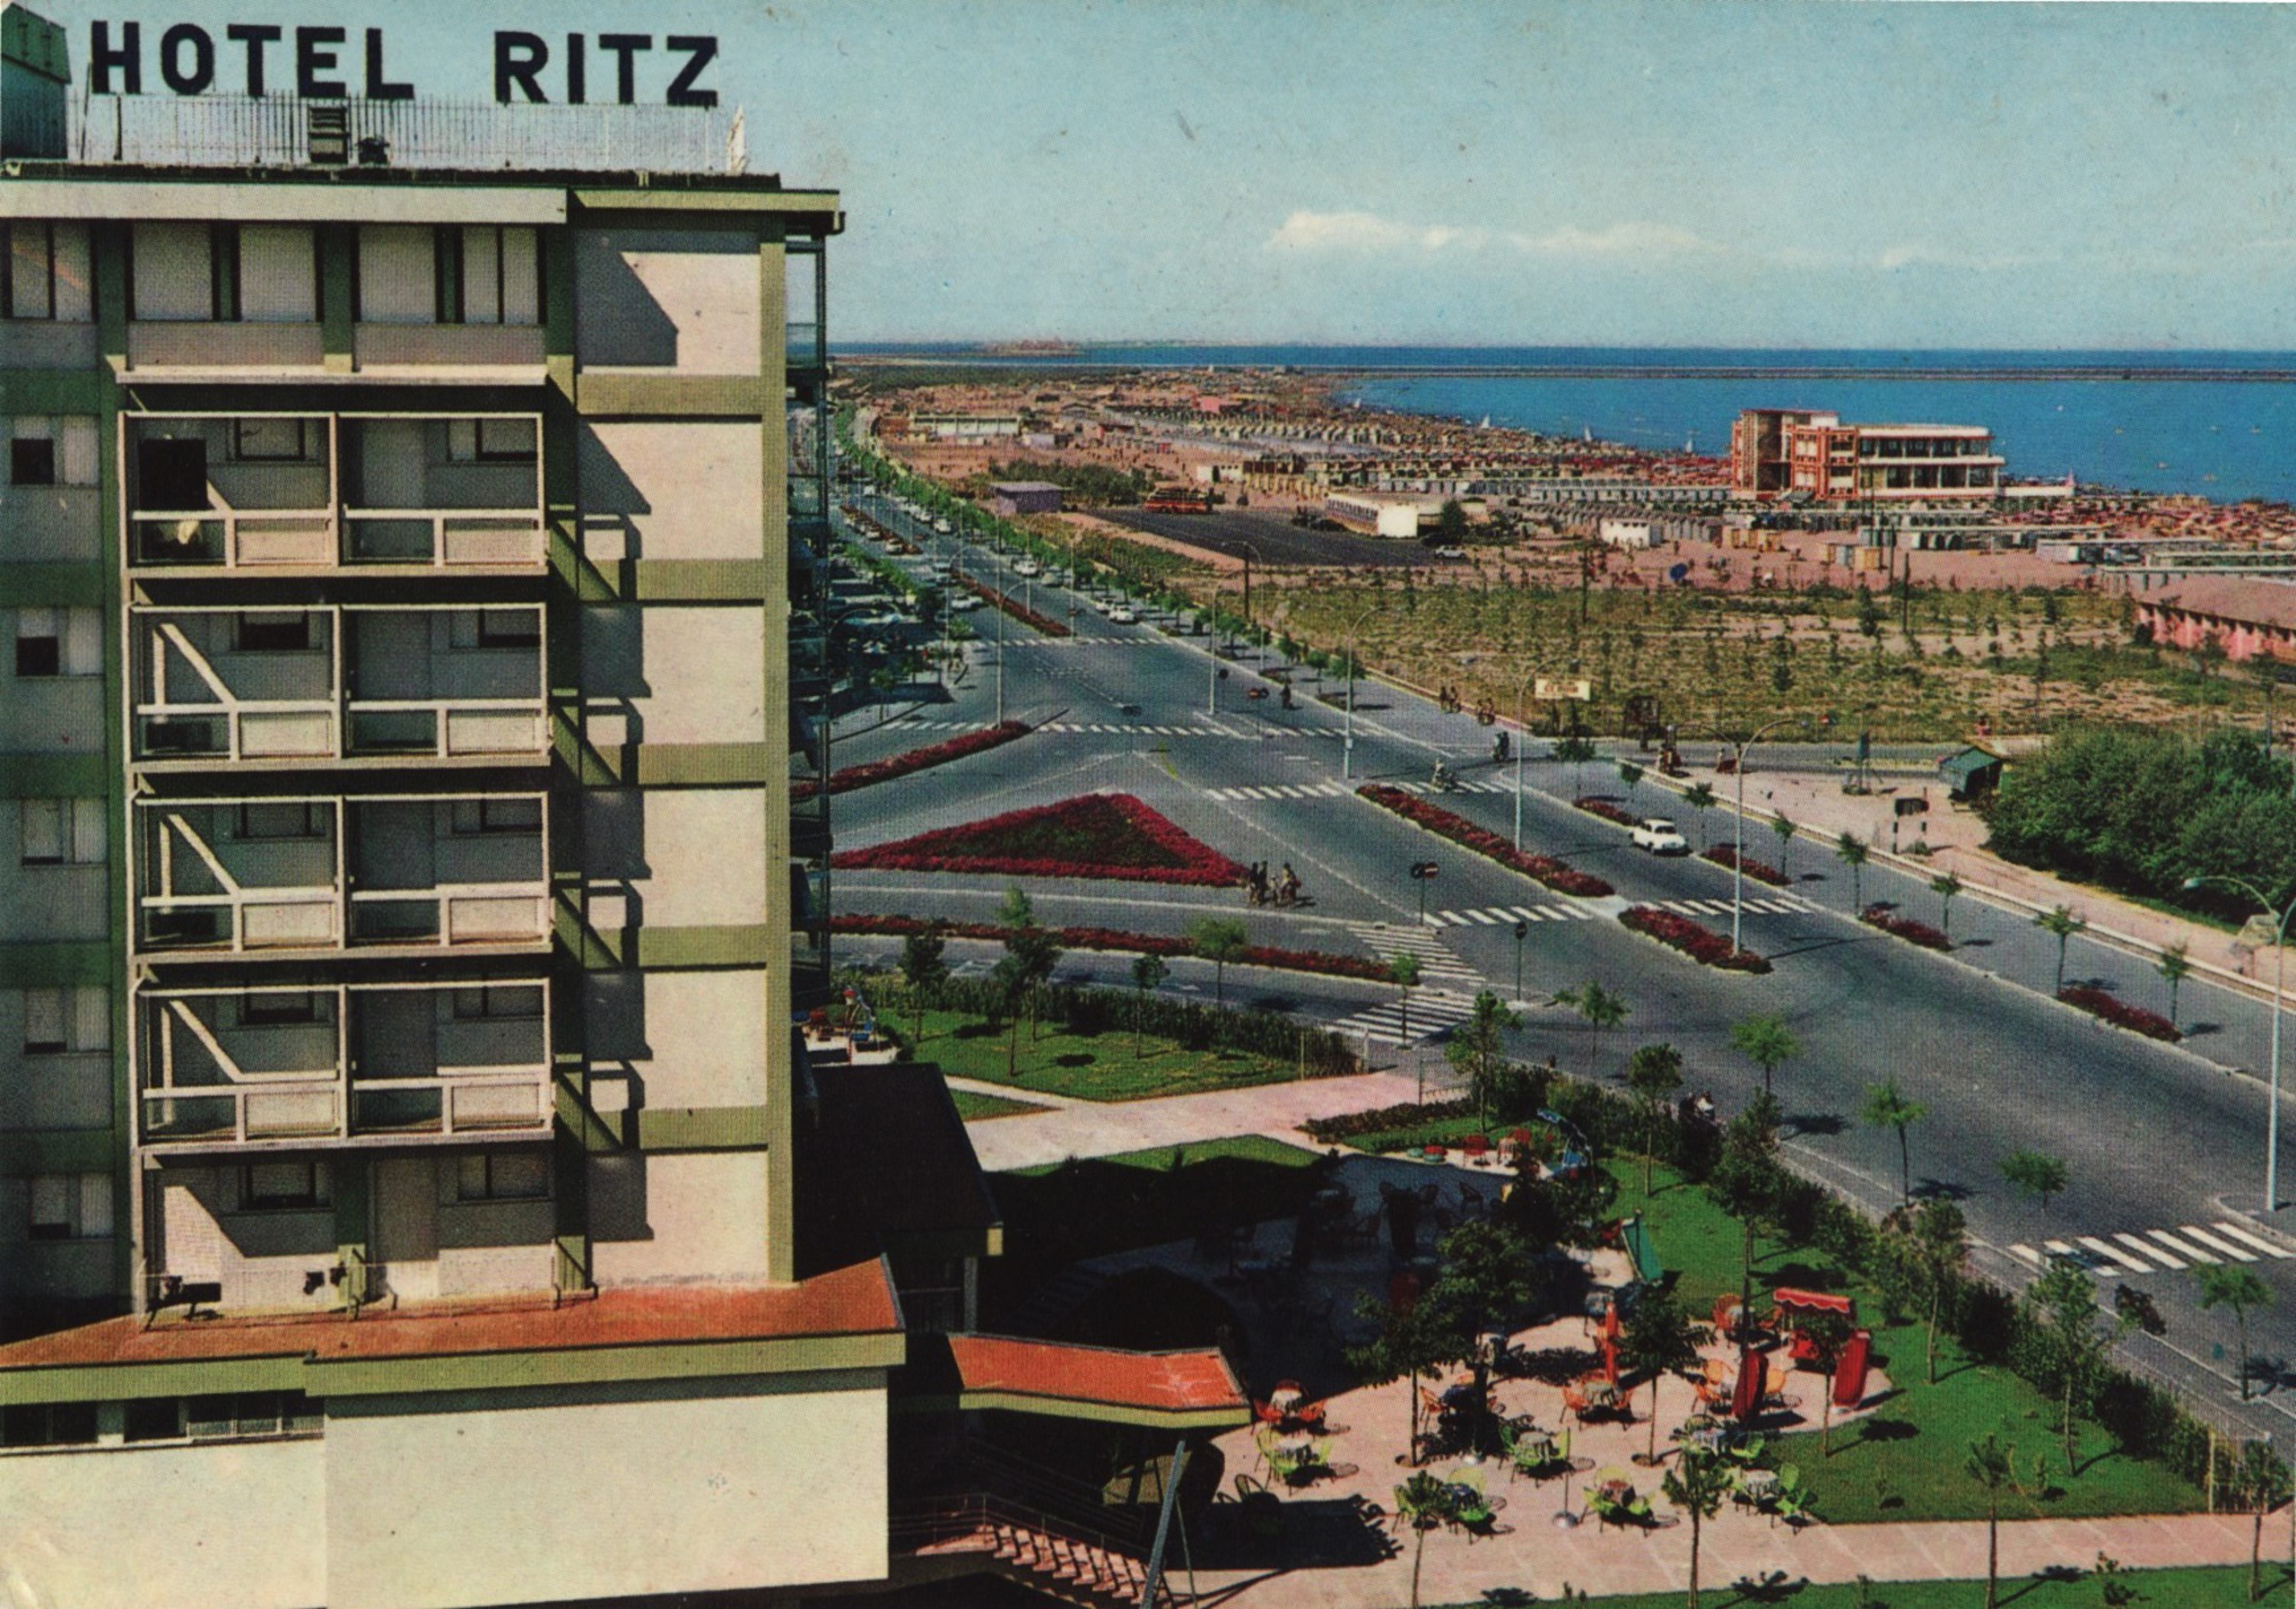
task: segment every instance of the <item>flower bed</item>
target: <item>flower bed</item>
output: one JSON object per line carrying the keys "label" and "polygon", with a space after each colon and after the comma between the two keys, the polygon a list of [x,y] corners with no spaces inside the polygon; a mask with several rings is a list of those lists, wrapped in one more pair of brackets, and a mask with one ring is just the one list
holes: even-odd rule
{"label": "flower bed", "polygon": [[1914,919],[1896,915],[1881,906],[1868,906],[1860,915],[1860,921],[1920,946],[1942,952],[1953,948],[1948,936],[1940,930]]}
{"label": "flower bed", "polygon": [[1308,1120],[1301,1128],[1313,1139],[1324,1144],[1364,1135],[1410,1127],[1436,1120],[1463,1116],[1476,1110],[1472,1099],[1457,1098],[1445,1101],[1408,1103]]}
{"label": "flower bed", "polygon": [[1005,593],[961,571],[952,571],[953,579],[985,602],[1048,636],[1065,638],[1072,635],[1070,628],[1064,623],[1037,611]]}
{"label": "flower bed", "polygon": [[[1389,980],[1388,964],[1373,957],[1250,945],[1231,965],[1243,965],[1383,982]],[[834,932],[904,937],[935,928],[950,938],[1002,940],[1007,931],[995,924],[928,920],[911,916],[849,914],[833,916],[830,926]],[[1066,927],[1053,931],[1062,946],[1070,948],[1185,956],[1194,955],[1193,944],[1185,937],[1144,934],[1095,927]]]}
{"label": "flower bed", "polygon": [[2058,991],[2057,999],[2089,1013],[2112,1024],[2158,1040],[2172,1043],[2181,1041],[2182,1033],[2168,1019],[2150,1011],[2127,1004],[2105,990],[2076,985]]}
{"label": "flower bed", "polygon": [[1089,794],[832,857],[833,867],[1071,878],[1096,878],[1221,887],[1240,885],[1246,878],[1245,868],[1193,838],[1136,798],[1123,794]]}
{"label": "flower bed", "polygon": [[1574,808],[1624,826],[1633,827],[1638,819],[1627,810],[1605,799],[1592,797],[1582,797],[1573,800]]}
{"label": "flower bed", "polygon": [[1357,795],[1448,841],[1519,872],[1559,892],[1578,897],[1600,898],[1613,893],[1612,885],[1595,875],[1580,872],[1554,858],[1517,850],[1509,841],[1458,815],[1394,787],[1374,784],[1359,787]]}
{"label": "flower bed", "polygon": [[1693,920],[1647,906],[1634,906],[1620,915],[1620,922],[1632,930],[1645,934],[1711,967],[1757,973],[1767,973],[1772,968],[1767,958],[1743,948],[1734,949],[1728,939]]}
{"label": "flower bed", "polygon": [[[1007,721],[1000,725],[862,765],[841,768],[832,774],[828,791],[833,795],[903,776],[998,746],[1028,735],[1032,729],[1023,722]],[[819,784],[808,780],[791,784],[792,800],[811,799],[819,790]]]}
{"label": "flower bed", "polygon": [[1702,858],[1723,867],[1741,867],[1745,876],[1775,886],[1789,886],[1792,880],[1778,869],[1750,856],[1741,859],[1733,845],[1717,845],[1702,851]]}

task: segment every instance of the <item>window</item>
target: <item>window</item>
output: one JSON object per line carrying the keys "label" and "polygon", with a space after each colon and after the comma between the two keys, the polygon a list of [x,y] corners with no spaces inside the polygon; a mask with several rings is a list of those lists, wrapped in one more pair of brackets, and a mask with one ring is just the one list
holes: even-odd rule
{"label": "window", "polygon": [[210,318],[219,322],[240,322],[242,314],[240,232],[235,225],[226,223],[209,224]]}
{"label": "window", "polygon": [[543,990],[539,985],[510,985],[488,984],[455,989],[453,992],[453,1016],[458,1020],[472,1021],[480,1020],[538,1019],[543,1014]]}
{"label": "window", "polygon": [[0,224],[0,319],[87,322],[90,318],[88,241],[86,224],[20,220]]}
{"label": "window", "polygon": [[147,222],[133,226],[130,275],[130,318],[139,321],[173,322],[212,320],[216,316],[217,276],[213,234],[208,223]]}
{"label": "window", "polygon": [[97,1440],[96,1405],[89,1402],[69,1403],[14,1405],[0,1411],[0,1445],[12,1449],[94,1444]]}
{"label": "window", "polygon": [[181,1398],[133,1400],[125,1405],[124,1440],[129,1442],[176,1440],[185,1435],[184,1403]]}
{"label": "window", "polygon": [[91,1173],[34,1175],[29,1178],[29,1237],[35,1240],[60,1240],[110,1237],[112,1233],[112,1180],[108,1173]]}
{"label": "window", "polygon": [[286,840],[321,839],[328,837],[332,811],[323,802],[308,800],[244,801],[237,809],[234,836],[242,840]]}
{"label": "window", "polygon": [[18,434],[10,442],[10,482],[17,486],[53,486],[56,480],[55,442],[52,439],[30,438]]}
{"label": "window", "polygon": [[537,1151],[479,1153],[459,1158],[457,1195],[463,1202],[545,1199],[550,1194],[550,1173],[548,1154]]}
{"label": "window", "polygon": [[490,608],[479,611],[477,645],[483,648],[533,647],[540,645],[542,623],[540,610],[532,608]]}
{"label": "window", "polygon": [[110,994],[103,985],[30,989],[23,990],[23,1049],[27,1056],[107,1050],[111,1042]]}
{"label": "window", "polygon": [[309,1159],[257,1162],[242,1167],[240,1204],[243,1211],[279,1211],[310,1210],[331,1204],[329,1170],[325,1162]]}
{"label": "window", "polygon": [[324,1425],[322,1405],[296,1391],[258,1391],[197,1396],[184,1400],[181,1409],[184,1434],[194,1440],[213,1440],[234,1437],[322,1433]]}
{"label": "window", "polygon": [[94,609],[28,608],[17,611],[15,674],[20,677],[99,675],[102,669],[101,615]]}
{"label": "window", "polygon": [[460,227],[449,226],[435,229],[433,246],[434,293],[436,322],[444,324],[461,324],[464,322],[463,267],[463,232]]}
{"label": "window", "polygon": [[104,800],[27,799],[20,801],[20,858],[22,865],[101,865],[106,858],[107,837]]}
{"label": "window", "polygon": [[433,230],[424,226],[365,226],[359,228],[357,316],[361,323],[420,324],[434,323],[438,316]]}
{"label": "window", "polygon": [[314,232],[308,226],[287,225],[244,225],[239,228],[238,256],[241,317],[250,323],[313,323],[317,321],[320,302],[319,278]]}
{"label": "window", "polygon": [[474,421],[475,456],[482,462],[533,464],[538,458],[537,422],[531,419],[480,419]]}
{"label": "window", "polygon": [[478,226],[439,227],[433,237],[434,304],[438,322],[444,324],[535,324],[539,322],[541,283],[537,237],[532,227]]}
{"label": "window", "polygon": [[308,652],[313,646],[310,615],[301,612],[263,612],[236,615],[235,649],[242,653]]}
{"label": "window", "polygon": [[309,421],[302,418],[242,418],[233,422],[233,457],[240,462],[302,463],[309,458]]}
{"label": "window", "polygon": [[243,994],[239,999],[238,1023],[243,1027],[283,1026],[312,1024],[327,1020],[321,1007],[321,997],[316,993],[299,991],[266,991]]}
{"label": "window", "polygon": [[535,797],[491,797],[453,800],[451,831],[457,835],[532,833],[539,831],[542,825],[542,801]]}

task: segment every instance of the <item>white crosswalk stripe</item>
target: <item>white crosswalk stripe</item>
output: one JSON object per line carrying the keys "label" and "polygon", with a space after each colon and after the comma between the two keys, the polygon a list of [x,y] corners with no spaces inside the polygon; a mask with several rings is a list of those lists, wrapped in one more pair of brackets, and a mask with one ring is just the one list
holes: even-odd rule
{"label": "white crosswalk stripe", "polygon": [[2230,1222],[2219,1221],[2212,1226],[2215,1231],[2233,1240],[2243,1243],[2276,1259],[2283,1260],[2296,1259],[2296,1253],[2268,1242]]}
{"label": "white crosswalk stripe", "polygon": [[2195,1226],[2186,1225],[2180,1230],[2183,1235],[2222,1254],[2226,1260],[2253,1263],[2259,1260],[2257,1254],[2233,1244]]}
{"label": "white crosswalk stripe", "polygon": [[[2046,1239],[2041,1244],[2045,1252],[2077,1257],[2106,1272],[2144,1274],[2164,1270],[2183,1270],[2196,1265],[2296,1259],[2296,1253],[2234,1223],[2220,1221],[2208,1226],[2188,1225],[2133,1232],[2113,1231],[2103,1236],[2074,1234],[2070,1239]],[[2028,1243],[2012,1243],[2005,1250],[2037,1268],[2046,1265],[2044,1252]]]}
{"label": "white crosswalk stripe", "polygon": [[1332,1024],[1333,1031],[1393,1046],[1419,1042],[1459,1025],[1473,1016],[1473,1000],[1423,989],[1414,990],[1407,1006],[1399,998],[1372,1006]]}
{"label": "white crosswalk stripe", "polygon": [[1241,785],[1208,788],[1203,791],[1206,797],[1232,801],[1294,799],[1347,798],[1350,791],[1334,781],[1312,784]]}
{"label": "white crosswalk stripe", "polygon": [[[1660,901],[1660,907],[1679,915],[1703,917],[1729,916],[1734,907],[1729,900],[1702,899]],[[1818,908],[1811,902],[1796,898],[1745,899],[1743,908],[1749,914],[1771,915],[1796,915],[1808,914]]]}
{"label": "white crosswalk stripe", "polygon": [[1591,912],[1574,907],[1543,906],[1538,907],[1495,906],[1429,911],[1425,921],[1430,928],[1450,926],[1512,926],[1520,922],[1533,924],[1594,919]]}

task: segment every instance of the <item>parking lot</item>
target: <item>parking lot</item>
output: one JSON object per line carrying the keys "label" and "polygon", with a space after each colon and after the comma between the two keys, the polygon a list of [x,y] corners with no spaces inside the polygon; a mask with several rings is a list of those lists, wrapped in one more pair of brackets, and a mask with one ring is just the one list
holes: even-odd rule
{"label": "parking lot", "polygon": [[1111,508],[1092,511],[1110,522],[1238,559],[1250,554],[1255,562],[1275,565],[1384,566],[1434,565],[1458,562],[1437,559],[1417,542],[1370,538],[1346,531],[1318,531],[1291,525],[1288,516],[1226,510],[1195,515]]}

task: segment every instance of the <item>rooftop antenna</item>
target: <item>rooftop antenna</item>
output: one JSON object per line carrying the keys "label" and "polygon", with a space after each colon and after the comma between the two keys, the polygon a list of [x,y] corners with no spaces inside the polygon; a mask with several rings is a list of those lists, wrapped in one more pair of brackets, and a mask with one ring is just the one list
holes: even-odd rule
{"label": "rooftop antenna", "polygon": [[746,171],[749,158],[746,132],[745,108],[736,108],[728,133],[726,149],[726,170],[730,175],[740,175]]}

